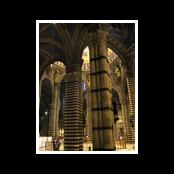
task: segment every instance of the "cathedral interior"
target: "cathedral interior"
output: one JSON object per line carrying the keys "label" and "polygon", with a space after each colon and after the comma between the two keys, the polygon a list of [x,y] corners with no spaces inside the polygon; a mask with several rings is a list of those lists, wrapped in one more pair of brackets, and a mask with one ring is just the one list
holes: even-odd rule
{"label": "cathedral interior", "polygon": [[135,23],[73,23],[39,23],[39,114],[39,150],[43,151],[135,151]]}

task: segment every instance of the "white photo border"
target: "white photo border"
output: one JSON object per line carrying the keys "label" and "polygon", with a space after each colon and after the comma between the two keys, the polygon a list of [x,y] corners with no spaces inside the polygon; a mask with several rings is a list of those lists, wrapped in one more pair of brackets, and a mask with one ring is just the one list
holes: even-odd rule
{"label": "white photo border", "polygon": [[[36,20],[36,154],[138,154],[138,20]],[[135,25],[135,150],[133,151],[40,151],[39,148],[39,24],[41,23],[134,23]]]}

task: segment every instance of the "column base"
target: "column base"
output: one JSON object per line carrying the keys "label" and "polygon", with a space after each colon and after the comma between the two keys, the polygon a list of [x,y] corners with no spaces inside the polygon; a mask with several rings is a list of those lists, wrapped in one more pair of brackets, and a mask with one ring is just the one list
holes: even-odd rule
{"label": "column base", "polygon": [[94,149],[93,147],[93,151],[115,151],[117,149],[115,147],[111,149],[109,148],[98,148]]}

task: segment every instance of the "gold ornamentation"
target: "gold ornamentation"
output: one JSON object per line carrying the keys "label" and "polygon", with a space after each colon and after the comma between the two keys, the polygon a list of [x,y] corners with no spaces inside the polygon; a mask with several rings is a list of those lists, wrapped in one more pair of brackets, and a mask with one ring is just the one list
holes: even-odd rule
{"label": "gold ornamentation", "polygon": [[54,81],[55,83],[59,82],[60,78],[59,70],[58,69],[54,75]]}

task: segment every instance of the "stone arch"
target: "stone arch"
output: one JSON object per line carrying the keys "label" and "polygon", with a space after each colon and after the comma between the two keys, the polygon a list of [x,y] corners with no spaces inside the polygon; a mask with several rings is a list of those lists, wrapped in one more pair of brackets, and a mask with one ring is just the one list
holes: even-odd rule
{"label": "stone arch", "polygon": [[110,35],[109,34],[108,39],[107,46],[115,52],[121,60],[122,62],[123,67],[126,69],[128,69],[127,58],[127,49],[119,40],[115,38]]}
{"label": "stone arch", "polygon": [[[108,35],[107,46],[109,48],[113,50],[118,56],[121,60],[125,69],[128,69],[129,67],[129,65],[127,63],[127,49],[125,45],[119,40],[113,36],[112,35]],[[84,49],[88,46],[89,46],[90,41],[90,37],[85,37],[87,38],[83,40],[83,43],[81,43],[81,49],[79,49],[79,55],[82,55]]]}
{"label": "stone arch", "polygon": [[39,72],[39,78],[40,80],[42,76],[44,72],[44,71],[46,68],[48,66],[53,63],[57,61],[60,61],[65,64],[63,65],[67,65],[66,64],[64,60],[63,62],[62,59],[58,58],[59,57],[53,58],[53,56],[49,54],[50,55],[47,55],[43,53],[40,52],[39,60],[41,56],[43,60],[44,59],[44,61],[42,61],[41,65],[40,63]]}

